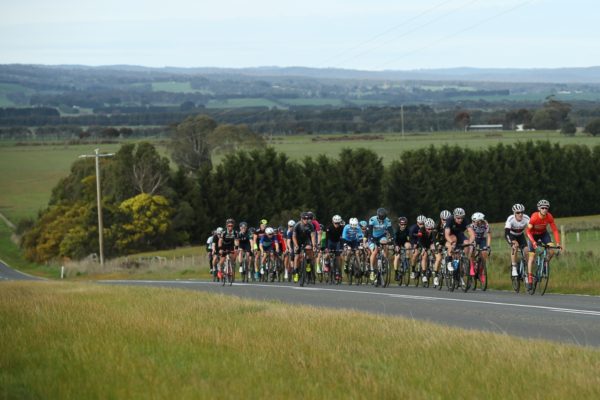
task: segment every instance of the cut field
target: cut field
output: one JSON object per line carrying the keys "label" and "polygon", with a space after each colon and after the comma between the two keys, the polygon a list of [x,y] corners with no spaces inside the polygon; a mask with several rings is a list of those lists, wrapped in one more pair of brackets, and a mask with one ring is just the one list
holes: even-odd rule
{"label": "cut field", "polygon": [[595,349],[476,331],[469,331],[400,318],[245,300],[232,297],[172,289],[109,287],[90,284],[32,283],[8,283],[0,283],[0,396],[4,398],[178,398],[379,398],[471,398],[504,399],[535,397],[552,398],[600,398],[600,377],[592,371],[600,370],[600,352]]}

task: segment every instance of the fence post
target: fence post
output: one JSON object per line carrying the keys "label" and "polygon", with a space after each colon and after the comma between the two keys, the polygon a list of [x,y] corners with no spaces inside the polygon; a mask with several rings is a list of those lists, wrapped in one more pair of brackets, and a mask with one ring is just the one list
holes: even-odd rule
{"label": "fence post", "polygon": [[61,279],[64,279],[65,271],[65,267],[63,266],[65,265],[61,266]]}
{"label": "fence post", "polygon": [[580,234],[578,231],[576,234],[576,240],[578,244],[580,241]]}

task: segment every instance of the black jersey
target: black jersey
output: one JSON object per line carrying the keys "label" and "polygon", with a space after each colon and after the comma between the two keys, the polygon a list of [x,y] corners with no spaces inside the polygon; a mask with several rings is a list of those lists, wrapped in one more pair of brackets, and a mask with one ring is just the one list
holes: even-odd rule
{"label": "black jersey", "polygon": [[423,227],[419,229],[418,246],[424,248],[428,248],[434,243],[435,233],[433,230],[428,232],[425,227]]}
{"label": "black jersey", "polygon": [[340,241],[343,231],[343,226],[340,224],[336,225],[338,226],[332,225],[328,225],[326,229],[326,237],[328,241],[336,243]]}
{"label": "black jersey", "polygon": [[409,242],[409,230],[405,228],[406,229],[402,230],[399,229],[395,232],[394,237],[394,241],[395,245],[403,247],[405,243]]}
{"label": "black jersey", "polygon": [[468,226],[469,225],[465,218],[460,222],[462,223],[457,223],[453,216],[451,216],[446,220],[445,229],[450,229],[452,235],[456,236],[464,233]]}
{"label": "black jersey", "polygon": [[234,246],[235,241],[238,237],[238,233],[235,229],[231,231],[225,230],[221,235],[220,237],[222,241],[222,248],[232,249]]}
{"label": "black jersey", "polygon": [[416,224],[413,225],[409,227],[409,235],[410,241],[413,245],[417,244],[421,235],[421,228]]}
{"label": "black jersey", "polygon": [[301,221],[294,226],[294,232],[293,234],[296,238],[298,244],[312,244],[312,234],[314,231],[314,227],[312,223],[304,223]]}

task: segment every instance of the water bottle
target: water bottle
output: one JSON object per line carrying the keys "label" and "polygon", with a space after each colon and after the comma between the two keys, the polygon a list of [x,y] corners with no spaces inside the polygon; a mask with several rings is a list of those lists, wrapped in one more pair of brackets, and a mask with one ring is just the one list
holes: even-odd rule
{"label": "water bottle", "polygon": [[454,270],[458,270],[459,266],[459,260],[454,260],[452,261],[453,267]]}

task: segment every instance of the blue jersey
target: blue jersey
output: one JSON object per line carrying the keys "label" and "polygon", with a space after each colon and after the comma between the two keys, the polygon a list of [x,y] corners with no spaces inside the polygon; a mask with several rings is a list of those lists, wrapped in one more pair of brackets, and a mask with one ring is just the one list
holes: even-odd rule
{"label": "blue jersey", "polygon": [[352,228],[349,224],[344,227],[342,235],[342,239],[349,242],[357,242],[363,239],[364,236],[360,227]]}
{"label": "blue jersey", "polygon": [[370,234],[373,236],[371,237],[378,239],[386,235],[386,233],[393,235],[392,225],[390,220],[386,217],[384,221],[380,221],[376,216],[372,216],[368,222]]}
{"label": "blue jersey", "polygon": [[260,243],[265,251],[271,250],[274,246],[278,239],[274,236],[270,237],[266,234],[260,238]]}

